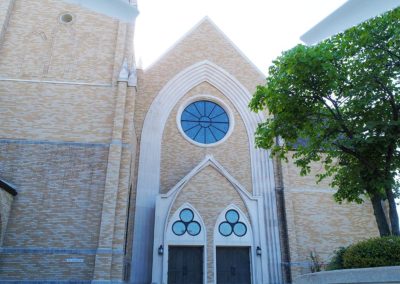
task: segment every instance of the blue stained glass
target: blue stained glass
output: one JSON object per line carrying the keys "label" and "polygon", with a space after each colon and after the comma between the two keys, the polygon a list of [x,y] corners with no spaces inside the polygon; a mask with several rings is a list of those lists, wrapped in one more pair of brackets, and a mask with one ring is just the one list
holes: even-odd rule
{"label": "blue stained glass", "polygon": [[236,236],[241,237],[245,235],[247,231],[247,228],[245,224],[241,222],[239,222],[235,224],[233,230]]}
{"label": "blue stained glass", "polygon": [[237,223],[239,220],[239,215],[237,211],[235,210],[231,210],[227,211],[227,212],[225,216],[227,221],[232,224],[235,223]]}
{"label": "blue stained glass", "polygon": [[194,216],[193,212],[189,209],[183,209],[180,213],[180,215],[179,215],[182,221],[187,223],[192,221],[194,217]]}
{"label": "blue stained glass", "polygon": [[230,224],[227,222],[222,222],[219,226],[219,230],[220,234],[224,236],[228,236],[232,234],[232,228],[231,224]]}
{"label": "blue stained glass", "polygon": [[187,121],[197,121],[199,118],[199,116],[195,116],[192,112],[189,112],[185,110],[182,114],[182,120]]}
{"label": "blue stained glass", "polygon": [[179,236],[183,235],[186,231],[186,225],[181,221],[177,221],[172,225],[172,229],[174,233],[175,234]]}
{"label": "blue stained glass", "polygon": [[201,114],[198,108],[195,104],[193,104],[189,105],[189,106],[185,108],[185,111],[192,114],[192,115],[198,117],[196,118],[200,118],[201,116]]}
{"label": "blue stained glass", "polygon": [[213,102],[204,100],[192,103],[185,108],[181,116],[181,125],[183,130],[188,137],[197,142],[203,144],[210,144],[218,142],[225,137],[229,129],[229,118],[225,110],[220,106]]}
{"label": "blue stained glass", "polygon": [[199,234],[201,230],[201,227],[199,223],[195,221],[194,221],[190,223],[189,223],[187,227],[187,231],[191,236],[195,236]]}

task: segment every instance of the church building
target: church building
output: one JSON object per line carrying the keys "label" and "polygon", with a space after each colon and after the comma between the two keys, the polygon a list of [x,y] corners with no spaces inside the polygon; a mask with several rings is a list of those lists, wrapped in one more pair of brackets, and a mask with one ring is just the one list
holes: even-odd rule
{"label": "church building", "polygon": [[335,249],[378,234],[370,203],[358,204],[336,204],[328,181],[316,184],[314,174],[322,170],[322,165],[314,164],[311,176],[301,177],[292,160],[281,162],[270,157],[269,151],[254,147],[256,126],[269,116],[268,112],[254,113],[247,107],[257,85],[265,85],[265,76],[209,18],[204,18],[153,64],[144,70],[136,68],[133,42],[135,24],[123,22],[85,8],[58,0],[1,0],[0,8],[0,283],[134,283],[138,284],[187,283],[273,284],[290,283],[295,277],[311,271],[310,252],[327,262]]}

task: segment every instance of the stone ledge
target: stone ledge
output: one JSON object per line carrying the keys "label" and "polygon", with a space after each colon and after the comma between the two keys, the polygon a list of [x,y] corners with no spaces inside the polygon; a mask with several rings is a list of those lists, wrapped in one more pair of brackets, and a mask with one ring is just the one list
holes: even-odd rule
{"label": "stone ledge", "polygon": [[400,284],[400,266],[392,266],[388,267],[365,268],[357,269],[352,269],[329,271],[314,273],[303,275],[295,279],[294,284],[322,284],[320,283],[329,284],[346,284],[357,283],[362,284],[395,283]]}

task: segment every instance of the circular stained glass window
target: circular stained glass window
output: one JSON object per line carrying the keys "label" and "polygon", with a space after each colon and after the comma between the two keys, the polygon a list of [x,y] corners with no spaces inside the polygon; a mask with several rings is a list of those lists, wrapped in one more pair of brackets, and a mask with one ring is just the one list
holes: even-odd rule
{"label": "circular stained glass window", "polygon": [[221,223],[220,222],[219,229],[220,234],[226,237],[231,235],[233,233],[238,237],[243,237],[247,232],[247,227],[243,222],[239,222],[240,217],[238,212],[233,209],[231,209],[226,212],[225,217],[225,221]]}
{"label": "circular stained glass window", "polygon": [[186,231],[186,227],[185,223],[184,223],[181,221],[177,221],[173,224],[172,229],[174,233],[175,234],[179,236],[183,235]]}
{"label": "circular stained glass window", "polygon": [[195,236],[199,234],[201,230],[200,224],[198,222],[194,221],[192,222],[190,222],[187,226],[187,231],[191,236]]}
{"label": "circular stained glass window", "polygon": [[227,210],[226,216],[225,214],[226,219],[229,223],[233,224],[237,222],[238,222],[239,218],[239,215],[237,211],[233,210],[229,210],[228,212]]}
{"label": "circular stained glass window", "polygon": [[241,237],[245,235],[247,231],[247,229],[246,225],[240,222],[239,222],[234,225],[233,230],[236,236]]}
{"label": "circular stained glass window", "polygon": [[229,118],[227,112],[219,105],[211,101],[201,100],[202,101],[197,101],[190,104],[184,109],[181,115],[181,126],[184,133],[191,139],[196,142],[203,144],[212,144],[217,142],[224,138],[228,132],[229,128]]}
{"label": "circular stained glass window", "polygon": [[181,220],[186,223],[191,222],[193,220],[194,216],[193,212],[189,209],[183,209],[180,213],[179,215]]}
{"label": "circular stained glass window", "polygon": [[231,224],[230,224],[227,222],[222,222],[219,226],[219,232],[224,236],[228,236],[232,234],[232,228]]}
{"label": "circular stained glass window", "polygon": [[200,223],[196,221],[194,221],[194,214],[192,210],[187,208],[184,209],[179,212],[179,218],[181,219],[173,223],[172,228],[173,233],[177,235],[177,236],[181,236],[185,234],[186,232],[190,235],[192,236],[196,236],[200,233],[201,229]]}

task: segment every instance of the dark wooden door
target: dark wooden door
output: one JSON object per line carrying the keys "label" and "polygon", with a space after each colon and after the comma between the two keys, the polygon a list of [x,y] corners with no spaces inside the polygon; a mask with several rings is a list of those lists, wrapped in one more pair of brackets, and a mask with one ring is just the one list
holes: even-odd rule
{"label": "dark wooden door", "polygon": [[203,284],[203,247],[195,247],[173,246],[169,246],[168,269],[168,284]]}
{"label": "dark wooden door", "polygon": [[250,256],[248,247],[217,247],[217,284],[251,284],[250,267]]}

